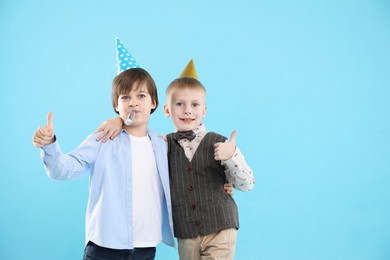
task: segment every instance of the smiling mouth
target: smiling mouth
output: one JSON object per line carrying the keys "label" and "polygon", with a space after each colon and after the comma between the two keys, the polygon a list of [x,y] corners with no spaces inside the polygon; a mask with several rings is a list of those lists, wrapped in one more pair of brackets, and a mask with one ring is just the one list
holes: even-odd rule
{"label": "smiling mouth", "polygon": [[187,118],[186,118],[179,119],[185,123],[190,123],[195,119]]}

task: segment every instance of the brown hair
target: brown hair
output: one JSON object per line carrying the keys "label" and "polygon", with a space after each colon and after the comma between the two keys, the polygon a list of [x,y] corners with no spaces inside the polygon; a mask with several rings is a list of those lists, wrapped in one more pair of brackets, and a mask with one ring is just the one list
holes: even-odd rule
{"label": "brown hair", "polygon": [[188,77],[181,77],[183,78],[178,78],[172,81],[169,85],[166,90],[166,95],[167,99],[169,99],[172,93],[176,90],[189,89],[194,90],[198,90],[203,91],[206,95],[206,91],[205,87],[201,84],[201,82],[194,78]]}
{"label": "brown hair", "polygon": [[133,68],[122,72],[113,79],[112,86],[112,102],[115,113],[119,113],[115,109],[118,105],[118,99],[121,94],[127,94],[133,90],[136,90],[145,83],[147,91],[151,97],[152,102],[155,102],[155,108],[151,110],[151,114],[154,112],[158,105],[158,97],[156,85],[153,79],[149,73],[145,70],[141,68]]}

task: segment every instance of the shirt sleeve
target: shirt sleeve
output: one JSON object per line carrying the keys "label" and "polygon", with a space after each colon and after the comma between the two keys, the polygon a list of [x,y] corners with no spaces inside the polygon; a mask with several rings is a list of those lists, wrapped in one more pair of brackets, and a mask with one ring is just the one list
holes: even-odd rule
{"label": "shirt sleeve", "polygon": [[72,179],[81,175],[87,172],[92,164],[96,158],[97,149],[96,145],[99,145],[100,142],[96,142],[93,138],[96,136],[90,136],[76,149],[66,154],[62,152],[59,145],[58,140],[51,144],[40,148],[41,152],[41,159],[44,164],[47,175],[51,178],[58,180],[65,180]]}
{"label": "shirt sleeve", "polygon": [[255,182],[252,170],[250,168],[247,164],[244,157],[237,146],[234,154],[231,159],[225,161],[221,161],[222,166],[225,168],[225,173],[229,184],[236,189],[246,192],[251,190],[254,186]]}

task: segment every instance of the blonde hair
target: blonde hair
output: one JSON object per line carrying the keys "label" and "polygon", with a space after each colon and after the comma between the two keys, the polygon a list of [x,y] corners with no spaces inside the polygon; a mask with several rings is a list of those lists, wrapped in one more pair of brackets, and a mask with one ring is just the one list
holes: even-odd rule
{"label": "blonde hair", "polygon": [[192,90],[204,92],[205,96],[206,95],[206,91],[205,87],[201,84],[201,82],[194,78],[188,77],[181,77],[183,78],[178,78],[172,81],[169,85],[166,90],[166,96],[167,100],[169,100],[173,92],[177,90],[189,89]]}

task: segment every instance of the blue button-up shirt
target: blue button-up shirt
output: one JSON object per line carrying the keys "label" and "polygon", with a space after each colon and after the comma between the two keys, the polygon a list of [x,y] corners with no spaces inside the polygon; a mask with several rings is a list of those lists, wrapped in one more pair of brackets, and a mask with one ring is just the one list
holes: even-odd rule
{"label": "blue button-up shirt", "polygon": [[[88,204],[86,214],[86,242],[91,241],[103,247],[118,249],[133,249],[132,215],[132,164],[130,135],[123,129],[116,138],[105,143],[96,141],[98,134],[92,134],[85,139],[78,148],[66,154],[62,153],[57,140],[52,144],[45,146],[41,149],[41,155],[48,177],[58,180],[69,180],[89,172],[90,176]],[[175,246],[173,235],[173,228],[169,182],[167,154],[167,146],[164,140],[152,131],[147,131],[150,138],[155,155],[157,167],[164,193],[162,209],[162,241],[169,246]]]}

